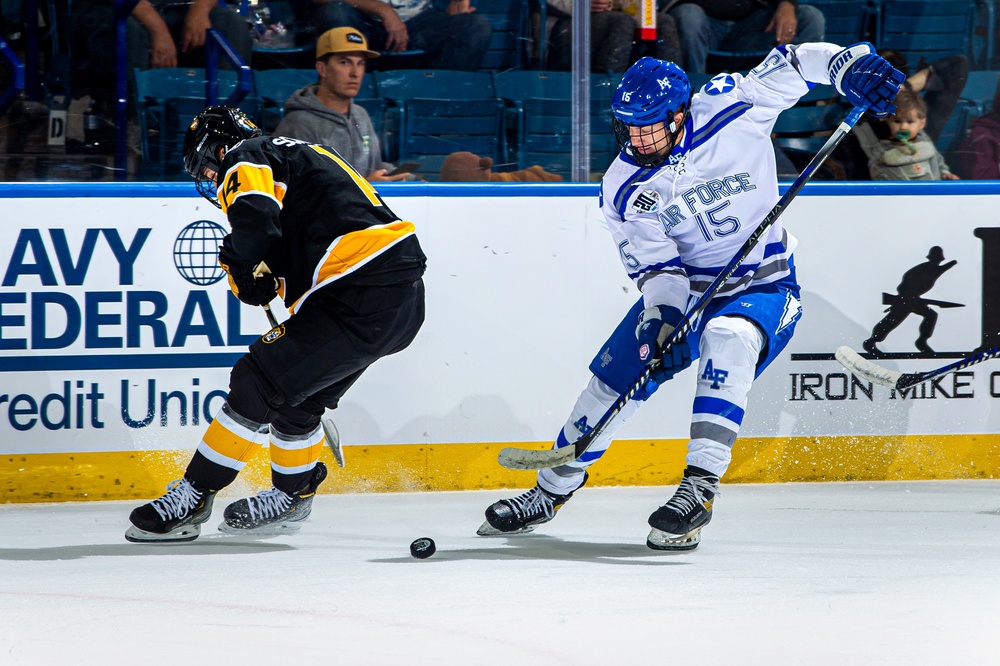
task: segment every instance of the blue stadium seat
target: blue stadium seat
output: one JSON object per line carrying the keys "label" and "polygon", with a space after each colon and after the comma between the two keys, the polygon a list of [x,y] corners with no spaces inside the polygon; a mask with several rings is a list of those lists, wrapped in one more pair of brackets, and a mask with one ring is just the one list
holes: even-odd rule
{"label": "blue stadium seat", "polygon": [[953,172],[963,177],[967,177],[964,167],[972,161],[972,156],[965,153],[968,147],[966,141],[972,120],[982,114],[980,110],[975,103],[969,100],[959,99],[954,109],[937,140],[934,144]]}
{"label": "blue stadium seat", "polygon": [[973,102],[976,106],[980,115],[984,114],[990,110],[994,96],[1000,82],[1000,71],[973,71],[968,73],[967,81],[960,95],[961,98]]}
{"label": "blue stadium seat", "polygon": [[880,0],[879,9],[880,14],[877,44],[880,49],[889,49],[901,52],[914,67],[922,57],[928,63],[947,56],[959,54],[971,57],[971,44],[976,7],[972,0]]}
{"label": "blue stadium seat", "polygon": [[271,133],[284,117],[284,102],[298,89],[317,81],[318,77],[316,70],[312,69],[281,69],[255,70],[253,76],[255,96],[263,100],[264,116],[264,130]]}
{"label": "blue stadium seat", "polygon": [[[497,95],[508,104],[508,125],[514,129],[510,144],[513,149],[511,157],[521,169],[537,164],[568,179],[571,174],[572,128],[572,76],[569,72],[512,71],[493,74]],[[603,172],[619,152],[612,131],[610,103],[612,91],[618,79],[600,74],[591,74],[591,171]]]}
{"label": "blue stadium seat", "polygon": [[447,99],[482,99],[496,96],[492,77],[489,72],[475,72],[440,70],[395,70],[374,72],[375,86],[379,96],[387,99],[402,100],[420,98]]}
{"label": "blue stadium seat", "polygon": [[418,99],[423,100],[468,101],[497,100],[491,73],[442,70],[389,70],[374,72],[374,81],[378,96],[387,102],[384,127],[386,154],[390,162],[402,159],[401,143],[410,101]]}
{"label": "blue stadium seat", "polygon": [[498,98],[487,99],[414,99],[406,100],[400,116],[399,137],[399,162],[412,161],[421,163],[417,173],[427,180],[437,180],[444,160],[452,152],[467,151],[480,156],[491,157],[497,166],[503,163],[503,104]]}
{"label": "blue stadium seat", "polygon": [[517,103],[529,98],[564,99],[570,99],[572,87],[572,74],[568,72],[524,70],[518,71],[496,72],[492,75],[496,96]]}
{"label": "blue stadium seat", "polygon": [[475,0],[476,14],[484,17],[490,22],[493,32],[491,44],[480,67],[481,70],[499,71],[522,68],[527,61],[530,39],[528,19],[528,0]]}
{"label": "blue stadium seat", "polygon": [[971,120],[982,114],[975,103],[969,100],[959,99],[935,144],[939,152],[947,158],[948,154],[958,148],[963,142],[968,131]]}
{"label": "blue stadium seat", "polygon": [[[193,117],[207,105],[206,80],[205,70],[200,68],[164,68],[148,70],[135,70],[136,92],[136,117],[140,132],[140,142],[147,172],[169,179],[187,177],[183,171],[180,151],[184,135]],[[230,70],[220,70],[218,78],[218,98],[224,101],[238,86],[237,74]],[[236,105],[258,123],[262,120],[262,103],[259,98],[247,97]],[[157,141],[151,141],[150,136],[155,136]]]}
{"label": "blue stadium seat", "polygon": [[860,41],[868,41],[868,32],[872,25],[876,10],[867,0],[805,0],[807,4],[814,6],[823,13],[825,20],[825,28],[823,41],[846,47]]}
{"label": "blue stadium seat", "polygon": [[[144,159],[155,159],[148,139],[151,130],[159,130],[164,116],[165,100],[172,97],[199,98],[203,107],[207,105],[206,80],[206,71],[202,68],[162,68],[146,70],[134,70],[136,94],[136,117],[140,132],[140,141]],[[238,85],[236,72],[229,70],[220,70],[218,78],[218,93],[220,99],[225,99]]]}
{"label": "blue stadium seat", "polygon": [[[164,99],[164,117],[158,133],[157,150],[157,167],[163,180],[186,180],[190,178],[183,167],[183,140],[192,120],[206,105],[203,97],[170,97]],[[259,125],[261,115],[262,103],[259,98],[246,97],[237,106]]]}
{"label": "blue stadium seat", "polygon": [[772,136],[780,147],[788,152],[812,155],[819,151],[846,116],[851,107],[832,86],[817,85],[792,107],[781,112],[778,117],[772,130]]}

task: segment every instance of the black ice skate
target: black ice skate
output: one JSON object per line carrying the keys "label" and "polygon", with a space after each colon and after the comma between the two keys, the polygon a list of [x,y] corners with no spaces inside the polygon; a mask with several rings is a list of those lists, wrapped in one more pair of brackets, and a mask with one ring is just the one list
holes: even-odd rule
{"label": "black ice skate", "polygon": [[289,494],[273,487],[269,490],[260,492],[256,496],[238,500],[227,507],[224,513],[224,521],[219,528],[222,532],[233,533],[267,533],[298,529],[300,523],[310,515],[314,496],[318,487],[327,476],[327,467],[321,462],[317,462],[308,485],[297,493]]}
{"label": "black ice skate", "polygon": [[719,478],[704,470],[690,467],[685,470],[684,476],[673,497],[650,516],[648,522],[652,529],[647,539],[647,547],[658,550],[683,551],[695,549],[700,542],[700,530],[711,521],[714,498],[719,492]]}
{"label": "black ice skate", "polygon": [[[575,490],[565,495],[558,495],[547,491],[536,485],[534,488],[514,498],[500,500],[485,509],[486,520],[476,533],[481,536],[492,536],[521,534],[533,531],[537,525],[551,521],[556,513],[572,496]],[[585,472],[584,481],[577,489],[585,484],[589,476]]]}
{"label": "black ice skate", "polygon": [[141,543],[194,541],[200,534],[201,524],[209,520],[216,491],[202,488],[184,478],[170,483],[167,488],[168,492],[163,497],[134,509],[130,515],[131,525],[125,533],[125,538],[131,542]]}

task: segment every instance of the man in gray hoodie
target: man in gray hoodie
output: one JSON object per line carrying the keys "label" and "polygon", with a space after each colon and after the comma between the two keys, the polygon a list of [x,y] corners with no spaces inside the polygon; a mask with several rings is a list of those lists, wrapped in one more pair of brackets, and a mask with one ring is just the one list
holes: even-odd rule
{"label": "man in gray hoodie", "polygon": [[369,50],[366,37],[353,27],[341,27],[328,30],[317,40],[316,61],[318,83],[308,85],[294,92],[285,103],[285,116],[273,134],[331,147],[355,169],[371,182],[404,180],[408,174],[386,175],[393,165],[383,161],[379,139],[367,111],[353,101],[360,89],[367,59],[379,56],[377,52]]}

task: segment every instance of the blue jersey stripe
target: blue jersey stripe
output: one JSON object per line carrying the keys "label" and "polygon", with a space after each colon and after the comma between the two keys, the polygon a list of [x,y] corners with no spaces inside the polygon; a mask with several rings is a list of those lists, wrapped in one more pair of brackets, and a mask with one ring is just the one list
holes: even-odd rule
{"label": "blue jersey stripe", "polygon": [[727,125],[738,118],[751,108],[752,104],[745,102],[738,102],[726,108],[710,120],[706,125],[695,132],[688,150],[696,148],[703,144],[724,128]]}
{"label": "blue jersey stripe", "polygon": [[650,272],[657,271],[672,267],[677,268],[684,268],[683,262],[681,261],[679,257],[674,257],[669,261],[647,266],[636,272],[628,274],[631,279],[635,279],[644,274]]}
{"label": "blue jersey stripe", "polygon": [[615,207],[621,218],[625,218],[625,206],[632,192],[638,185],[643,178],[656,170],[649,168],[640,168],[629,178],[622,184],[615,196],[614,201]]}
{"label": "blue jersey stripe", "polygon": [[723,417],[740,426],[744,417],[745,411],[732,402],[718,398],[701,396],[695,398],[693,405],[693,414],[709,414]]}

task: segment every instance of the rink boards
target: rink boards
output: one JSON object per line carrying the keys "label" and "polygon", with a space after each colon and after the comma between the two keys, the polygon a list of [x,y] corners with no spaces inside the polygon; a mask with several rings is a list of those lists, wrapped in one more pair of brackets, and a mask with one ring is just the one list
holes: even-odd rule
{"label": "rink boards", "polygon": [[[25,184],[0,188],[0,217],[7,229],[0,239],[0,491],[3,502],[152,497],[180,473],[226,392],[229,368],[267,326],[263,311],[239,304],[230,294],[214,256],[226,219],[185,184],[135,185]],[[426,324],[410,348],[371,367],[332,413],[344,441],[348,466],[332,474],[323,488],[333,492],[492,488],[531,485],[534,475],[507,471],[495,463],[503,445],[548,447],[588,377],[587,364],[638,296],[601,221],[595,185],[406,185],[379,188],[397,215],[414,222],[428,258]],[[799,242],[795,255],[804,312],[791,345],[754,385],[727,481],[995,478],[1000,474],[1000,362],[990,361],[903,393],[859,381],[833,360],[833,351],[843,343],[858,349],[884,314],[905,272],[923,263],[933,246],[955,262],[924,296],[937,314],[929,357],[915,358],[920,314],[911,314],[879,346],[891,356],[880,364],[905,372],[929,370],[958,359],[983,344],[1000,346],[1000,231],[995,226],[999,183],[822,184],[809,185],[781,218]],[[682,471],[695,371],[690,370],[644,405],[592,472],[593,484],[654,485],[675,483]],[[244,474],[253,484],[268,485],[265,453]]]}

